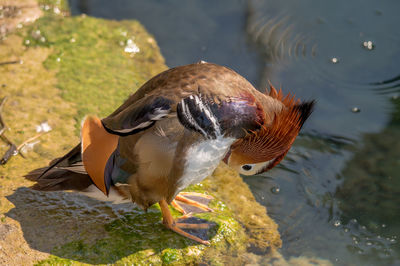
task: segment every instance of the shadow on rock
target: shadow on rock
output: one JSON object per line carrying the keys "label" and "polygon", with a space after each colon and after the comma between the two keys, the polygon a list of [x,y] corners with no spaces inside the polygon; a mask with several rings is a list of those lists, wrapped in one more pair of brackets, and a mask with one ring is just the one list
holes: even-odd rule
{"label": "shadow on rock", "polygon": [[[60,192],[45,192],[35,191],[28,188],[19,188],[11,195],[6,198],[16,206],[5,215],[20,222],[25,239],[31,248],[52,254],[62,258],[70,259],[86,263],[99,264],[106,264],[115,262],[125,257],[132,255],[141,260],[160,255],[164,249],[183,249],[197,244],[168,230],[162,225],[160,211],[154,207],[150,208],[147,213],[139,209],[130,203],[120,204],[113,204],[96,200],[76,193]],[[214,226],[207,230],[189,231],[202,239],[211,239],[216,233],[218,228],[215,223],[207,222]],[[190,223],[203,223],[208,221],[196,218],[191,218]]]}

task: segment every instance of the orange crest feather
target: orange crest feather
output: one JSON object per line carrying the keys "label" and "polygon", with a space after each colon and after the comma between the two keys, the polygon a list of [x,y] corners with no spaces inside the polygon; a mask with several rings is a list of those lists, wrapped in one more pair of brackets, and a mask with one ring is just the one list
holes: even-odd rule
{"label": "orange crest feather", "polygon": [[281,159],[275,163],[276,164],[281,160],[290,148],[305,121],[311,113],[315,101],[301,103],[297,100],[290,93],[284,96],[282,90],[277,91],[270,83],[270,90],[267,95],[282,102],[285,107],[280,112],[276,113],[271,124],[267,125],[262,125],[259,130],[249,132],[246,137],[236,142],[232,147],[232,151],[240,154],[249,163],[256,163],[265,162],[277,158]]}

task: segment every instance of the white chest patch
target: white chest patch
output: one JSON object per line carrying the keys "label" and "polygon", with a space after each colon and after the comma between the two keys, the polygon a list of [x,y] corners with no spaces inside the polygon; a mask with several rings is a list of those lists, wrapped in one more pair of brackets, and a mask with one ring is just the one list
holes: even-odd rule
{"label": "white chest patch", "polygon": [[215,139],[205,140],[194,145],[189,149],[186,156],[187,160],[184,167],[185,170],[178,186],[178,192],[190,185],[199,183],[200,182],[214,171],[227,152],[231,145],[235,140],[234,138],[226,138],[219,136]]}

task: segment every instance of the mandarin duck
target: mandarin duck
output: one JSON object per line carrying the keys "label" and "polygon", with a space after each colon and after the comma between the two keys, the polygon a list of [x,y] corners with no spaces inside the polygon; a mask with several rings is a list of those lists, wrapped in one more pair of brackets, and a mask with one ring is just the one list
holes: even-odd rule
{"label": "mandarin duck", "polygon": [[32,188],[47,191],[57,190],[100,191],[106,196],[119,195],[127,198],[145,210],[155,203],[159,203],[164,225],[177,233],[203,244],[210,243],[186,232],[182,228],[204,228],[202,224],[186,224],[173,219],[168,205],[171,204],[184,213],[177,201],[193,205],[204,210],[211,211],[206,205],[191,199],[188,195],[202,196],[201,194],[186,192],[179,193],[189,185],[198,183],[211,174],[222,160],[242,175],[254,175],[269,170],[279,163],[287,153],[305,121],[312,112],[314,101],[300,102],[289,94],[285,96],[270,85],[270,92],[262,93],[257,90],[244,78],[229,68],[202,61],[198,63],[173,68],[159,74],[149,80],[108,117],[101,119],[90,115],[84,120],[81,131],[81,143],[64,156],[52,161],[48,167],[34,170],[26,177],[37,182]]}

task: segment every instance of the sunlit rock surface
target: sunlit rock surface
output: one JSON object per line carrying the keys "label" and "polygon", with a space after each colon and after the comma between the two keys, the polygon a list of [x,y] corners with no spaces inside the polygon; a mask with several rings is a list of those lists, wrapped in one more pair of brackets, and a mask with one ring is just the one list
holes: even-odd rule
{"label": "sunlit rock surface", "polygon": [[36,0],[0,0],[0,40],[6,38],[7,34],[13,31],[17,28],[20,28],[27,24],[31,23],[40,17],[42,13]]}
{"label": "sunlit rock surface", "polygon": [[[9,30],[0,43],[0,62],[19,61],[0,65],[0,98],[8,97],[2,113],[7,129],[4,134],[17,145],[38,134],[36,129],[46,124],[51,130],[38,138],[35,144],[21,151],[25,158],[16,155],[5,165],[0,167],[0,265],[61,264],[107,264],[111,263],[122,264],[150,263],[157,264],[192,264],[202,262],[211,264],[236,263],[262,263],[270,252],[281,246],[281,242],[276,223],[268,217],[265,208],[256,203],[250,191],[237,174],[223,165],[201,184],[188,189],[213,195],[215,199],[210,203],[215,212],[198,214],[197,217],[215,224],[214,228],[201,233],[212,241],[210,247],[199,245],[168,230],[161,223],[161,215],[157,205],[153,207],[146,213],[131,204],[114,205],[94,200],[73,192],[38,192],[28,188],[32,183],[21,177],[32,169],[44,166],[52,159],[65,153],[79,141],[80,122],[86,114],[107,115],[122,103],[125,98],[152,76],[166,69],[163,59],[153,37],[136,21],[110,21],[83,16],[70,18],[64,1],[39,1],[43,16],[32,24],[24,24]],[[8,147],[4,142],[0,142],[0,153],[4,153]]]}

